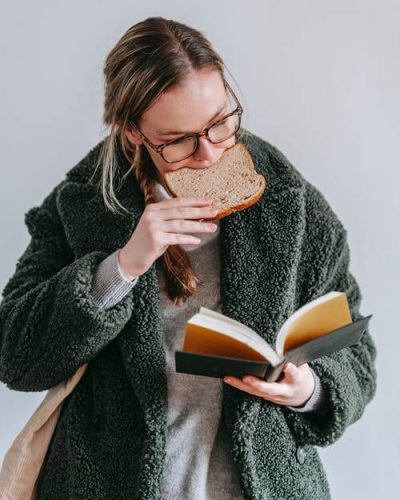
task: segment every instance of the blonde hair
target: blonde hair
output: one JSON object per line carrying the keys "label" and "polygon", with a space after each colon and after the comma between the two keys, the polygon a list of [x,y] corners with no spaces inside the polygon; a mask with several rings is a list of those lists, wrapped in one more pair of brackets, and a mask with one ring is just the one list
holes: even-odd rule
{"label": "blonde hair", "polygon": [[[118,140],[122,151],[132,169],[144,196],[145,205],[158,201],[154,196],[154,186],[157,179],[156,168],[146,148],[142,145],[136,146],[130,142],[125,133],[131,119],[138,124],[143,114],[161,94],[172,87],[182,85],[191,72],[205,68],[219,72],[226,87],[223,61],[200,31],[175,21],[161,17],[151,17],[134,25],[127,30],[108,54],[104,65],[105,91],[103,118],[104,124],[110,127],[110,133],[104,140],[95,170],[101,167],[99,185],[106,207],[114,213],[128,212],[115,196],[115,183],[119,181],[120,171],[117,159],[116,144]],[[193,296],[200,280],[194,275],[189,256],[180,245],[170,245],[161,257],[163,268],[166,274],[167,294],[176,306]],[[131,172],[129,168],[122,180]],[[242,130],[238,130],[236,137],[240,136]]]}

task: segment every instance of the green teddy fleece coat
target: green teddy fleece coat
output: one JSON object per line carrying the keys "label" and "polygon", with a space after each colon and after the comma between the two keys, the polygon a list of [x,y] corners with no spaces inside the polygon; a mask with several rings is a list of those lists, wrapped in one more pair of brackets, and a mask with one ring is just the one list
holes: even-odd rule
{"label": "green teddy fleece coat", "polygon": [[[116,193],[130,215],[115,215],[106,209],[100,192],[91,181],[102,141],[87,154],[43,200],[24,215],[31,238],[4,290],[0,310],[0,381],[16,391],[44,391],[67,379],[84,363],[89,362],[88,369],[72,394],[66,399],[47,454],[39,484],[39,500],[160,499],[166,436],[167,392],[166,365],[163,343],[163,329],[155,262],[141,277],[135,287],[115,307],[105,310],[97,307],[91,292],[92,279],[99,263],[112,252],[126,243],[135,229],[144,210],[144,198],[134,175],[128,175]],[[268,185],[257,204],[220,220],[221,292],[222,312],[256,330],[267,342],[274,344],[278,330],[289,315],[307,302],[332,290],[343,291],[347,294],[353,320],[360,318],[361,291],[349,268],[349,248],[345,228],[320,191],[306,180],[279,150],[244,128],[241,140],[249,150],[257,172],[265,176]],[[316,412],[300,413],[224,384],[223,389],[223,413],[230,439],[231,452],[238,469],[241,488],[246,499],[291,500],[322,500],[330,498],[328,481],[316,447],[326,447],[339,439],[347,427],[358,420],[376,391],[375,344],[367,329],[358,344],[310,362],[324,387],[328,406],[327,414]],[[118,161],[124,174],[129,167],[117,139]]]}

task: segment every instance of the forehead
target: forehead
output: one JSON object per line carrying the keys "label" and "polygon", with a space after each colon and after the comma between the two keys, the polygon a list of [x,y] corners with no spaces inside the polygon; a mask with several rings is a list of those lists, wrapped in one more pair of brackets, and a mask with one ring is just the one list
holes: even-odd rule
{"label": "forehead", "polygon": [[215,71],[197,71],[188,77],[187,81],[181,86],[172,88],[162,94],[160,98],[142,115],[141,126],[150,130],[184,130],[188,131],[201,129],[222,105],[227,102],[227,93],[222,79],[219,73]]}

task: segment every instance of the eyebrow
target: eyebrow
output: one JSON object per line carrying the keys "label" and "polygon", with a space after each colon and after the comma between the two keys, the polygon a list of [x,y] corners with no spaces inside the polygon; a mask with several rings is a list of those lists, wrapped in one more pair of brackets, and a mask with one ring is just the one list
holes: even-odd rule
{"label": "eyebrow", "polygon": [[[181,135],[188,134],[193,134],[197,132],[174,131],[168,131],[158,130],[160,131],[156,131],[156,134],[160,136],[176,135],[177,134]],[[227,103],[227,101],[225,101],[225,102],[217,111],[209,121],[208,123],[209,123],[215,119],[226,107]]]}

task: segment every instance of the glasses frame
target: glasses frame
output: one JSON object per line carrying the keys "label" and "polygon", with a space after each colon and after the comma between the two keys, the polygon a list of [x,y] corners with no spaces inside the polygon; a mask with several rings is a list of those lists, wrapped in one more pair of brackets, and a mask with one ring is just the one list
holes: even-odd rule
{"label": "glasses frame", "polygon": [[[237,106],[234,111],[226,115],[209,127],[204,128],[201,133],[190,134],[184,135],[178,139],[174,139],[165,143],[158,145],[154,144],[146,137],[135,123],[133,119],[129,121],[130,125],[137,131],[143,140],[145,142],[168,163],[178,163],[195,154],[199,146],[199,137],[205,136],[210,143],[214,144],[218,144],[225,141],[234,135],[228,137],[222,141],[213,142],[208,135],[209,129],[230,117],[237,114],[239,118],[239,126],[237,130],[239,130],[241,125],[241,117],[243,112],[243,108],[232,88],[230,87],[229,83],[225,81],[225,86],[236,101]],[[196,145],[193,152],[180,160],[170,161],[166,160],[163,154],[163,151],[166,146],[179,142],[190,137],[195,137]]]}

